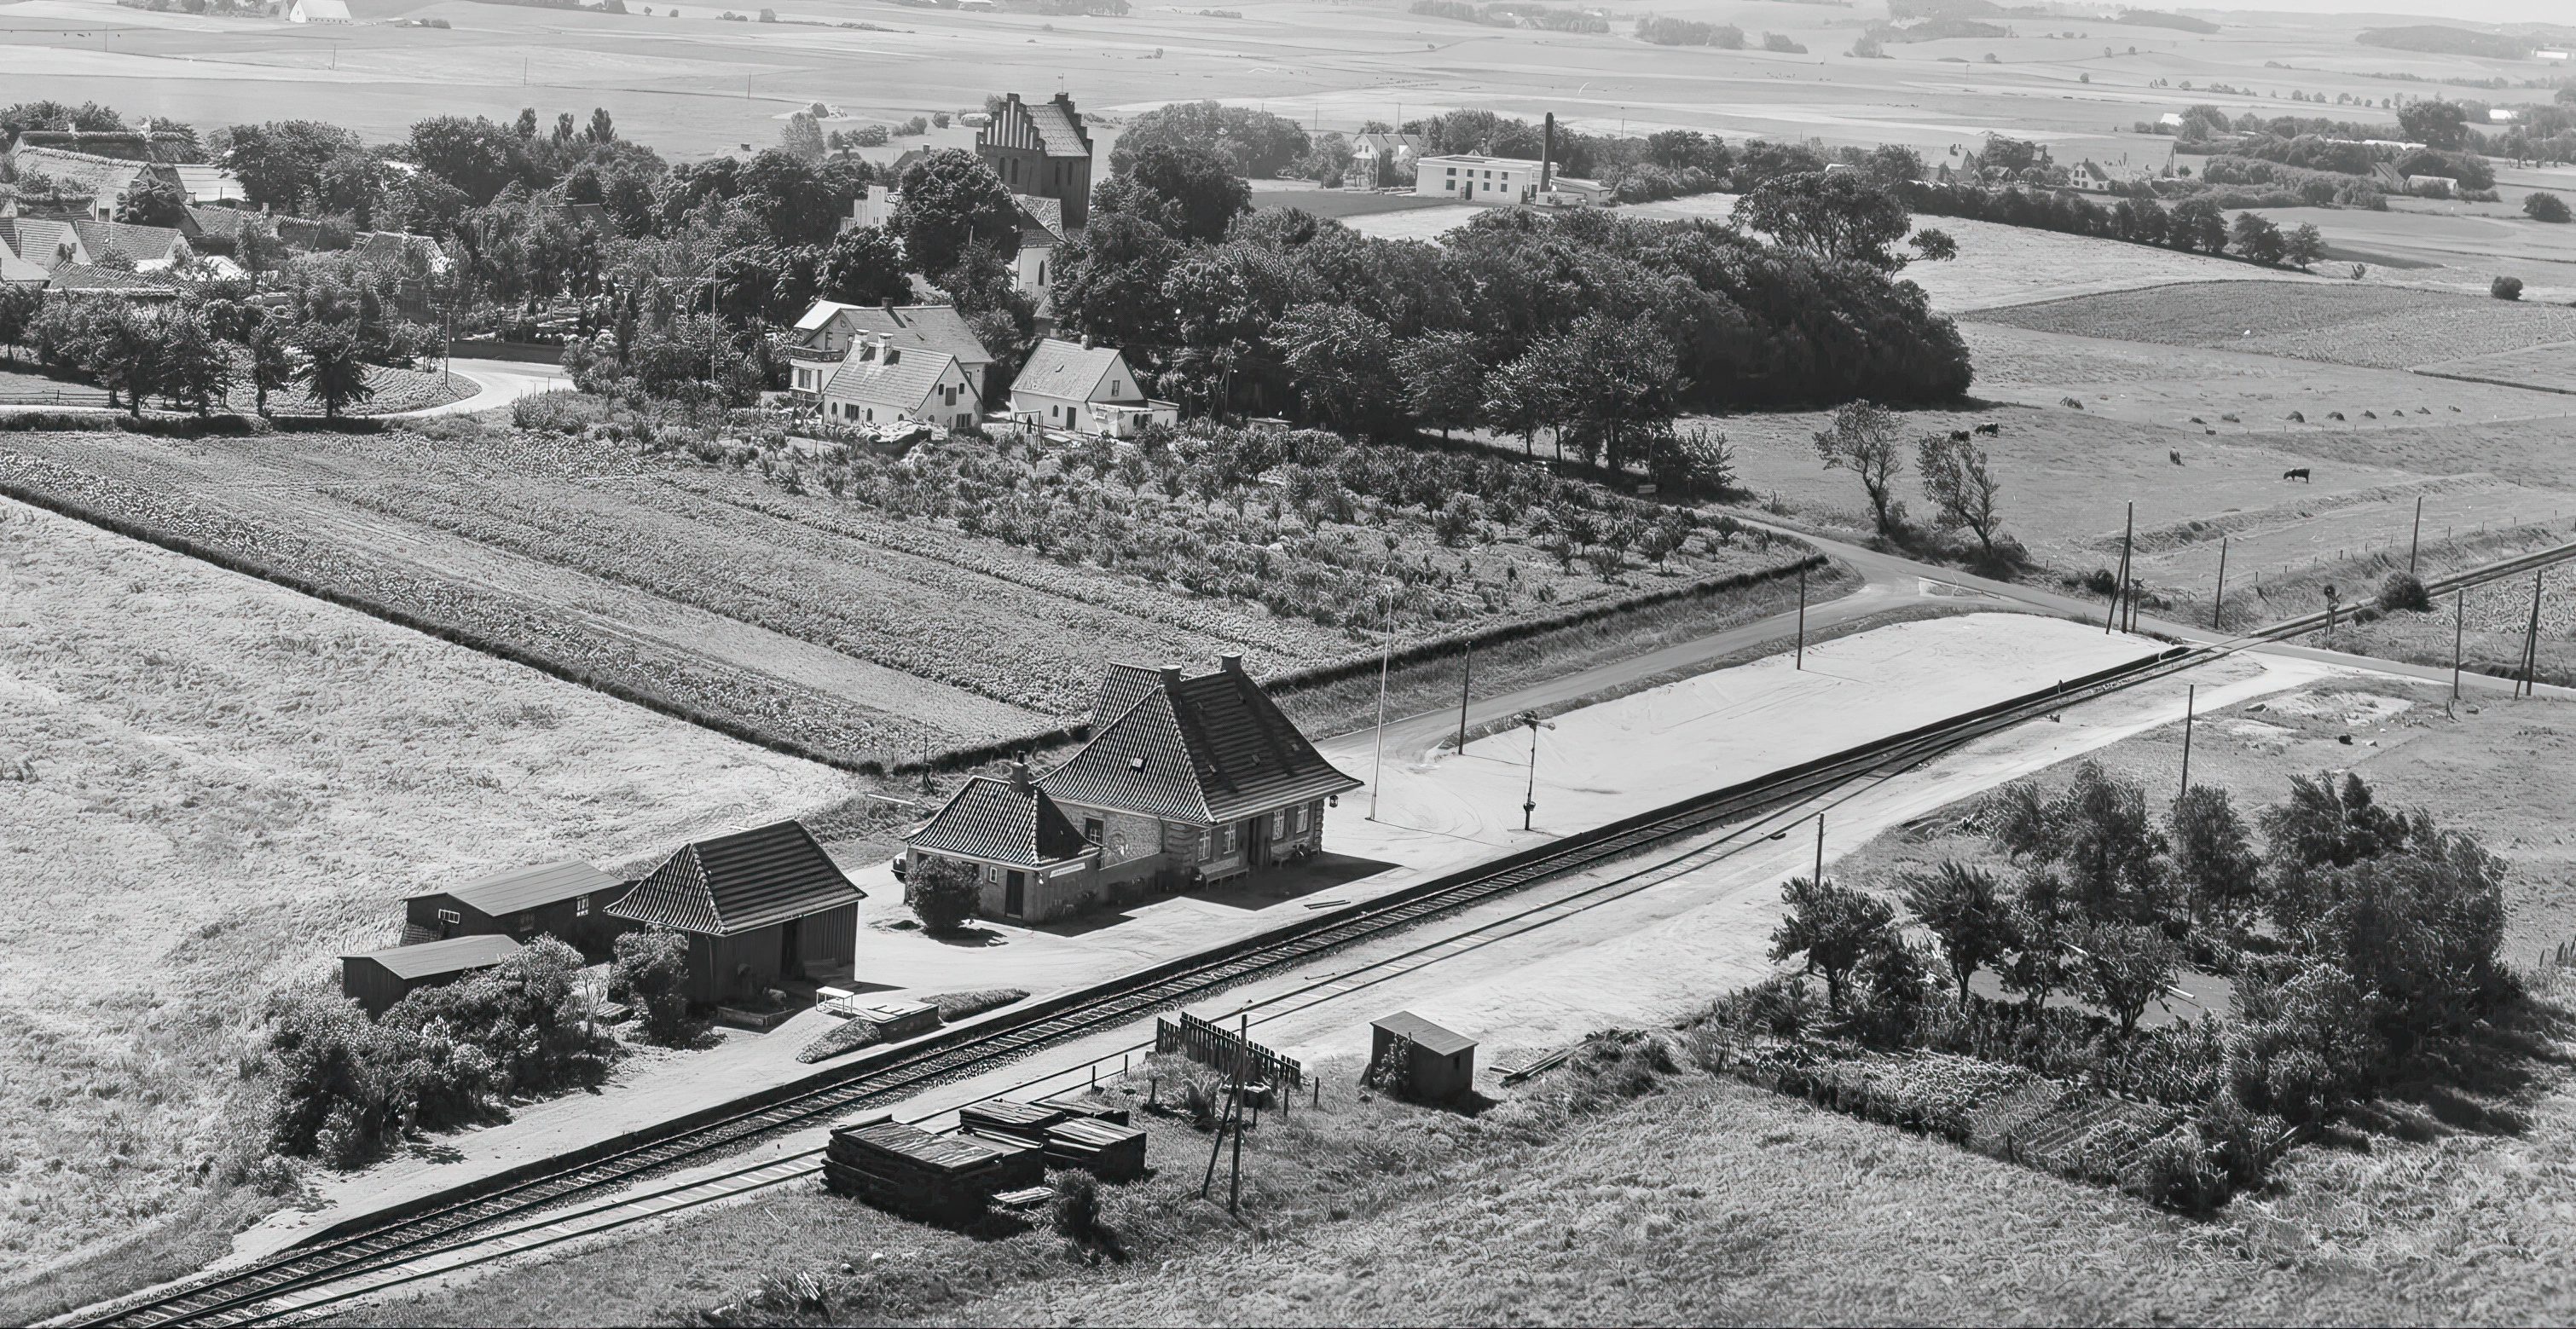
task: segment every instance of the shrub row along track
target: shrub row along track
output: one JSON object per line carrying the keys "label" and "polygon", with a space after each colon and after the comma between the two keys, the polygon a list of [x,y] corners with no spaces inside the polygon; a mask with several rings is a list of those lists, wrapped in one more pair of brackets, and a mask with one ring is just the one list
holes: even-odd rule
{"label": "shrub row along track", "polygon": [[[825,1124],[858,1109],[993,1068],[1044,1048],[1120,1026],[1322,955],[1550,878],[1571,874],[1827,795],[1850,782],[1903,770],[2020,723],[2325,625],[2321,612],[2216,643],[2181,647],[1508,855],[1221,947],[947,1030],[933,1037],[862,1057],[832,1071],[333,1228],[265,1260],[63,1323],[81,1326],[241,1325],[295,1316],[322,1300],[311,1292],[398,1264],[418,1264],[506,1229],[534,1230],[533,1215],[651,1174],[737,1152],[766,1137]],[[2428,583],[2435,594],[2525,573],[2576,556],[2574,543]],[[797,1162],[777,1159],[725,1174],[768,1185],[758,1174]]]}

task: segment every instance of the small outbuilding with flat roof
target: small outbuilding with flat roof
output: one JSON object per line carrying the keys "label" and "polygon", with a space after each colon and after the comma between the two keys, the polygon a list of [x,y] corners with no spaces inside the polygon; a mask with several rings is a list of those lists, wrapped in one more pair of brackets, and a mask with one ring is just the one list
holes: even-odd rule
{"label": "small outbuilding with flat roof", "polygon": [[523,942],[540,935],[551,935],[594,957],[605,956],[617,936],[637,925],[606,913],[606,907],[620,896],[626,884],[583,861],[565,861],[508,870],[474,879],[449,890],[411,897],[407,902],[403,939],[406,945],[473,935],[511,936]]}
{"label": "small outbuilding with flat roof", "polygon": [[1476,1042],[1410,1012],[1404,1011],[1373,1021],[1371,1066],[1381,1064],[1390,1056],[1399,1040],[1410,1041],[1409,1080],[1412,1097],[1425,1102],[1444,1102],[1463,1096],[1473,1085]]}
{"label": "small outbuilding with flat roof", "polygon": [[357,1000],[370,1016],[378,1016],[415,989],[440,985],[481,970],[491,968],[520,953],[522,946],[507,936],[476,935],[341,956],[344,995]]}

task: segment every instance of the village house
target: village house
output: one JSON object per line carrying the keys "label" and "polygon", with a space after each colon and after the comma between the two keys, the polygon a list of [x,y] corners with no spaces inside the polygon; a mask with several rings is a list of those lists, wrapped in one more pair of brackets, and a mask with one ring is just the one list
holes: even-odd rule
{"label": "village house", "polygon": [[977,134],[977,151],[1012,193],[1060,201],[1061,227],[1077,232],[1086,225],[1092,173],[1092,141],[1070,96],[1060,93],[1046,103],[1026,103],[1015,93],[1008,95],[999,112]]}
{"label": "village house", "polygon": [[370,1017],[379,1016],[415,989],[444,984],[495,966],[522,952],[520,943],[506,936],[473,935],[341,957],[343,995],[357,1001]]}
{"label": "village house", "polygon": [[994,358],[954,305],[862,305],[818,300],[800,319],[783,343],[791,364],[791,391],[799,403],[820,409],[824,387],[852,345],[870,334],[880,334],[896,345],[953,355],[966,377],[979,409],[989,389],[988,373]]}
{"label": "village house", "polygon": [[623,894],[626,884],[583,861],[566,861],[514,869],[477,878],[448,890],[413,896],[407,900],[403,942],[410,945],[473,935],[510,936],[523,942],[539,936],[552,936],[595,958],[607,956],[616,938],[636,925],[606,913],[606,906]]}
{"label": "village house", "polygon": [[846,977],[855,953],[857,904],[865,896],[839,869],[802,824],[791,820],[683,846],[607,910],[612,916],[638,924],[687,933],[687,996],[694,1002],[706,1004],[749,998],[783,980]]}
{"label": "village house", "polygon": [[89,266],[93,260],[76,226],[71,220],[19,217],[12,206],[0,205],[0,246],[22,261],[49,274],[62,266]]}
{"label": "village house", "polygon": [[869,332],[857,336],[823,382],[820,405],[825,419],[845,425],[891,424],[904,421],[921,421],[943,428],[964,430],[975,427],[981,418],[981,400],[958,358],[946,352],[905,344],[889,334]]}
{"label": "village house", "polygon": [[1404,174],[1412,170],[1428,143],[1427,135],[1371,132],[1355,135],[1350,140],[1353,168],[1345,175],[1345,183],[1373,189],[1394,183]]}
{"label": "village house", "polygon": [[102,220],[83,220],[72,223],[82,240],[84,248],[98,260],[117,253],[131,260],[136,272],[162,272],[188,265],[195,256],[180,228],[149,226]]}
{"label": "village house", "polygon": [[1071,433],[1134,437],[1146,423],[1177,424],[1178,405],[1147,398],[1139,380],[1118,350],[1049,338],[1038,342],[1012,383],[1010,404],[1013,418],[1025,424]]}
{"label": "village house", "polygon": [[1044,331],[1052,324],[1052,278],[1056,253],[1067,239],[1061,200],[1017,195],[1020,226],[1019,247],[1013,266],[1014,288],[1033,299],[1039,330]]}
{"label": "village house", "polygon": [[1178,666],[1109,665],[1092,712],[1091,738],[1067,760],[1040,777],[1016,766],[1008,780],[978,776],[905,838],[905,874],[926,856],[966,861],[984,883],[982,913],[998,918],[1037,922],[1109,903],[1241,877],[1320,852],[1325,808],[1361,783],[1330,765],[1243,669],[1240,656],[1226,655],[1213,673],[1187,678]]}
{"label": "village house", "polygon": [[1416,162],[1415,196],[1438,197],[1464,202],[1505,205],[1531,202],[1540,187],[1541,163],[1535,160],[1459,154],[1421,157]]}

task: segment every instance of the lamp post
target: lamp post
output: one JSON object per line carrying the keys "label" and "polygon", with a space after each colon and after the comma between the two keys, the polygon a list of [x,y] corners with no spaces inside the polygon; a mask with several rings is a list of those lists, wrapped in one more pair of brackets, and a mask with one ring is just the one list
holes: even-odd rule
{"label": "lamp post", "polygon": [[1524,805],[1524,831],[1533,830],[1535,767],[1539,729],[1553,730],[1556,725],[1542,719],[1535,710],[1524,710],[1514,717],[1515,723],[1529,728],[1531,733],[1530,755]]}

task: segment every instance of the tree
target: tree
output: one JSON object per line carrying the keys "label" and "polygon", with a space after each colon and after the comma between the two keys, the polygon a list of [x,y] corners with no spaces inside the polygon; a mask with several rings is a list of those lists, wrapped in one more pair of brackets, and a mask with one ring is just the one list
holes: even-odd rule
{"label": "tree", "polygon": [[1883,536],[1892,536],[1900,530],[1904,517],[1903,504],[1892,497],[1893,481],[1902,467],[1897,417],[1888,410],[1867,401],[1857,401],[1836,409],[1831,428],[1814,433],[1813,444],[1826,469],[1849,469],[1861,480],[1873,509],[1877,532]]}
{"label": "tree", "polygon": [[1407,342],[1396,352],[1395,373],[1402,386],[1404,410],[1417,420],[1441,430],[1444,436],[1453,428],[1473,429],[1481,422],[1485,391],[1485,368],[1477,354],[1473,334],[1441,331]]}
{"label": "tree", "polygon": [[1198,102],[1174,102],[1136,116],[1121,132],[1109,162],[1113,174],[1127,175],[1134,160],[1153,146],[1165,146],[1213,150],[1224,158],[1232,175],[1267,179],[1307,158],[1313,147],[1305,130],[1292,121],[1258,109],[1226,106],[1210,100]]}
{"label": "tree", "polygon": [[876,304],[889,299],[907,303],[912,299],[911,283],[904,271],[901,252],[895,239],[881,228],[856,227],[838,234],[824,254],[821,284],[821,298],[856,304]]}
{"label": "tree", "polygon": [[2186,252],[2196,250],[2216,255],[2224,249],[2228,236],[2228,223],[2218,203],[2206,197],[2194,197],[2176,205],[2171,211],[2167,232],[2168,244]]}
{"label": "tree", "polygon": [[1526,451],[1534,452],[1534,435],[1542,429],[1558,431],[1558,451],[1562,454],[1562,425],[1567,406],[1567,393],[1553,349],[1544,344],[1507,363],[1495,367],[1483,380],[1487,396],[1481,411],[1489,425],[1501,432],[1523,437]]}
{"label": "tree", "polygon": [[1366,313],[1342,303],[1315,303],[1292,306],[1270,330],[1301,398],[1334,428],[1349,434],[1379,433],[1391,424],[1399,386],[1394,376],[1394,346],[1385,326]]}
{"label": "tree", "polygon": [[1005,254],[1017,252],[1018,208],[998,178],[973,152],[946,148],[928,155],[904,174],[901,201],[890,224],[903,245],[906,258],[916,270],[936,274],[956,266],[971,245],[982,240]]}
{"label": "tree", "polygon": [[0,283],[0,346],[14,362],[16,347],[27,341],[37,317],[44,305],[42,283]]}
{"label": "tree", "polygon": [[1949,261],[1957,258],[1958,248],[1955,239],[1942,230],[1927,227],[1916,231],[1909,241],[1918,251],[1920,258],[1929,261]]}
{"label": "tree", "polygon": [[2251,847],[2247,829],[2224,789],[2195,785],[2177,798],[2167,818],[2173,872],[2183,891],[2194,923],[2241,927],[2252,904],[2259,898],[2262,864]]}
{"label": "tree", "polygon": [[1222,239],[1236,217],[1251,212],[1249,184],[1232,173],[1224,159],[1211,150],[1191,145],[1152,143],[1131,154],[1123,151],[1119,154],[1126,164],[1119,174],[1143,195],[1136,204],[1151,213],[1167,232],[1184,241],[1214,242]]}
{"label": "tree", "polygon": [[2446,152],[2460,150],[2466,141],[2468,115],[2466,109],[2455,103],[2444,100],[2419,100],[2400,108],[2397,115],[2404,138],[2422,143],[2431,150]]}
{"label": "tree", "polygon": [[2327,246],[2322,234],[2313,222],[2303,222],[2284,239],[2284,256],[2288,262],[2304,271],[2325,255]]}
{"label": "tree", "polygon": [[787,150],[769,149],[754,156],[737,174],[738,199],[755,215],[777,243],[784,245],[821,245],[834,240],[843,212],[843,201],[808,161]]}
{"label": "tree", "polygon": [[455,187],[476,207],[489,204],[510,184],[532,174],[525,140],[512,130],[483,117],[440,116],[414,123],[409,134],[412,156],[422,169]]}
{"label": "tree", "polygon": [[2000,526],[1997,505],[2000,484],[1990,469],[1986,453],[1970,440],[1943,433],[1929,433],[1917,442],[1917,462],[1923,490],[1936,507],[1936,524],[1945,529],[1968,529],[1980,540],[1981,564],[1992,568],[1998,560],[1994,540]]}
{"label": "tree", "polygon": [[140,418],[145,397],[163,388],[164,362],[160,321],[127,303],[120,303],[94,316],[82,352],[86,368],[110,394],[111,406],[120,391],[132,417]]}
{"label": "tree", "polygon": [[[1660,493],[1686,497],[1721,498],[1734,489],[1736,477],[1734,458],[1725,433],[1701,425],[1683,431],[1663,430],[1652,436],[1648,448],[1648,469]],[[1680,537],[1674,538],[1673,547],[1679,547]]]}
{"label": "tree", "polygon": [[2020,944],[2012,909],[2000,895],[1992,872],[1951,861],[1930,872],[1909,872],[1901,878],[1901,897],[1908,911],[1934,935],[1950,968],[1963,1009],[1969,1002],[1969,980],[1978,970],[1998,963]]}
{"label": "tree", "polygon": [[288,338],[275,317],[264,317],[252,328],[247,341],[249,356],[249,377],[256,394],[255,410],[266,417],[269,394],[295,382],[296,370],[288,351]]}
{"label": "tree", "polygon": [[2146,1006],[2169,988],[2182,960],[2179,949],[2162,927],[2101,922],[2077,927],[2068,940],[2079,957],[2073,968],[2076,988],[2089,1002],[2117,1019],[2123,1039],[2132,1034]]}
{"label": "tree", "polygon": [[197,310],[182,308],[165,315],[161,320],[162,392],[206,417],[213,405],[227,398],[235,373],[231,346],[216,338],[205,316]]}
{"label": "tree", "polygon": [[1847,984],[1853,972],[1877,952],[1902,944],[1893,929],[1894,909],[1881,899],[1829,882],[1819,883],[1807,877],[1793,877],[1783,886],[1782,897],[1790,912],[1772,934],[1770,958],[1775,964],[1803,955],[1805,973],[1821,975],[1827,983],[1829,1009],[1842,1012]]}
{"label": "tree", "polygon": [[905,900],[927,932],[936,935],[952,933],[977,914],[981,906],[981,886],[976,866],[958,860],[920,854],[909,868],[905,881]]}
{"label": "tree", "polygon": [[2267,218],[2249,211],[2239,214],[2231,230],[2231,245],[2241,256],[2266,265],[2279,265],[2286,252],[2286,243],[2278,227]]}
{"label": "tree", "polygon": [[286,121],[234,126],[221,164],[240,181],[249,202],[293,214],[304,211],[327,162],[343,152],[363,152],[363,141],[352,131],[318,121]]}
{"label": "tree", "polygon": [[186,220],[187,195],[176,182],[156,174],[146,173],[137,177],[117,207],[117,220],[129,224],[176,228]]}
{"label": "tree", "polygon": [[813,115],[803,110],[791,114],[781,131],[781,149],[808,163],[820,162],[827,153],[823,132]]}
{"label": "tree", "polygon": [[296,377],[306,385],[309,394],[324,405],[326,418],[337,418],[342,406],[372,398],[373,390],[366,377],[367,366],[360,358],[356,334],[349,328],[335,324],[308,324],[300,343],[308,358]]}
{"label": "tree", "polygon": [[635,1007],[647,1039],[667,1046],[681,1044],[688,1036],[688,936],[675,930],[656,928],[620,934],[614,943],[611,991]]}
{"label": "tree", "polygon": [[1771,236],[1777,242],[1830,260],[1856,262],[1889,272],[1902,267],[1907,260],[1889,248],[1905,237],[1912,221],[1904,203],[1893,191],[1855,170],[1778,176],[1761,182],[1746,196],[1736,211],[1736,222]]}
{"label": "tree", "polygon": [[2346,773],[2339,782],[2330,771],[2311,777],[2291,776],[2289,796],[2283,802],[2264,809],[2257,817],[2268,846],[2267,909],[2283,933],[2296,935],[2325,910],[2330,900],[2322,882],[2327,872],[2405,848],[2416,828],[2406,819],[2378,806],[2370,788],[2357,774]]}
{"label": "tree", "polygon": [[2525,285],[2520,278],[2509,276],[2496,276],[2491,283],[2490,293],[2493,298],[2505,301],[2519,301]]}
{"label": "tree", "polygon": [[2547,223],[2568,223],[2571,219],[2571,208],[2559,195],[2545,192],[2534,192],[2526,196],[2523,205],[2526,215],[2535,220]]}

